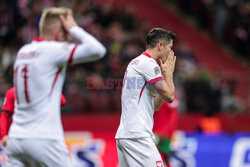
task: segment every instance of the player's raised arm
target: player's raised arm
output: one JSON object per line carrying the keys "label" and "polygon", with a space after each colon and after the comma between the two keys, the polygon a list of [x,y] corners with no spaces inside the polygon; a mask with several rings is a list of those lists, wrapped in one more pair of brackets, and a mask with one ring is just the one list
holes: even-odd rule
{"label": "player's raised arm", "polygon": [[174,52],[172,51],[171,51],[168,57],[164,63],[161,59],[159,60],[160,66],[163,76],[164,80],[159,81],[154,83],[154,86],[157,92],[160,94],[164,101],[171,102],[174,100],[175,92],[175,88],[173,80],[173,73],[175,68],[176,56],[174,56]]}
{"label": "player's raised arm", "polygon": [[80,43],[75,49],[73,54],[73,60],[72,58],[73,63],[88,62],[100,59],[101,58],[105,55],[106,51],[105,47],[94,37],[90,34],[78,26],[76,22],[73,17],[72,13],[70,12],[68,12],[66,16],[62,15],[60,15],[60,19],[64,28],[69,34],[73,39]]}
{"label": "player's raised arm", "polygon": [[[40,39],[34,42],[39,42],[44,41],[40,48],[37,52],[41,53],[45,55],[50,55],[54,53],[53,57],[49,57],[48,62],[58,65],[69,63],[67,64],[74,64],[84,62],[88,62],[97,60],[101,58],[105,55],[106,51],[105,47],[94,37],[82,28],[78,26],[74,18],[73,17],[72,10],[68,8],[62,7],[54,7],[45,9],[41,17],[39,24],[39,33]],[[68,42],[69,40],[69,36],[74,39],[76,43],[72,43]]]}

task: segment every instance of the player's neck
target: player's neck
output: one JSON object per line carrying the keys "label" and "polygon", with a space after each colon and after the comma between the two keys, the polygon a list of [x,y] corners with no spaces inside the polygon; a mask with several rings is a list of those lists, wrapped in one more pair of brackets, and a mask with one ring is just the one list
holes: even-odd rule
{"label": "player's neck", "polygon": [[157,52],[156,53],[155,49],[146,49],[145,53],[146,51],[151,57],[152,58],[157,62],[158,62],[158,58],[159,60]]}
{"label": "player's neck", "polygon": [[40,35],[40,38],[44,40],[49,41],[55,40],[55,37],[51,35]]}

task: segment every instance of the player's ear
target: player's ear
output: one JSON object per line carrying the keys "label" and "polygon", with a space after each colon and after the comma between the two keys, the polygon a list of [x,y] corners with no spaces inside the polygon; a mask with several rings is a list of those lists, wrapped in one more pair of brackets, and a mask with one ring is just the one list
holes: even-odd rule
{"label": "player's ear", "polygon": [[157,48],[159,52],[163,46],[163,42],[161,41],[157,43]]}

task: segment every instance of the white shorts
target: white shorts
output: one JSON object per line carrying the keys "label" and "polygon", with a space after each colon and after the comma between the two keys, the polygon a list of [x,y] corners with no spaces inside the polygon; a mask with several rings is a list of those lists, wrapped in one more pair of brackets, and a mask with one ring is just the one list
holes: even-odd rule
{"label": "white shorts", "polygon": [[117,139],[117,149],[119,161],[119,167],[164,167],[163,162],[160,155],[158,150],[155,144],[151,138],[139,138],[137,139]]}
{"label": "white shorts", "polygon": [[5,167],[72,167],[72,161],[68,153],[68,151],[65,142],[61,140],[35,139],[25,139],[9,138],[8,142],[7,143],[8,150],[7,151],[7,155]]}

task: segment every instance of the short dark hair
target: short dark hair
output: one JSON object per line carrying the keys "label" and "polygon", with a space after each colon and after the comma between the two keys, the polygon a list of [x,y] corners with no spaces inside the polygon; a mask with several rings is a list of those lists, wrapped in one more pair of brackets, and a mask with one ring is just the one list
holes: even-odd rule
{"label": "short dark hair", "polygon": [[147,50],[149,48],[154,48],[157,44],[157,43],[161,41],[165,43],[163,44],[168,44],[170,41],[175,39],[176,38],[176,34],[170,31],[166,30],[162,28],[154,28],[150,30],[147,35],[146,42],[146,46]]}

